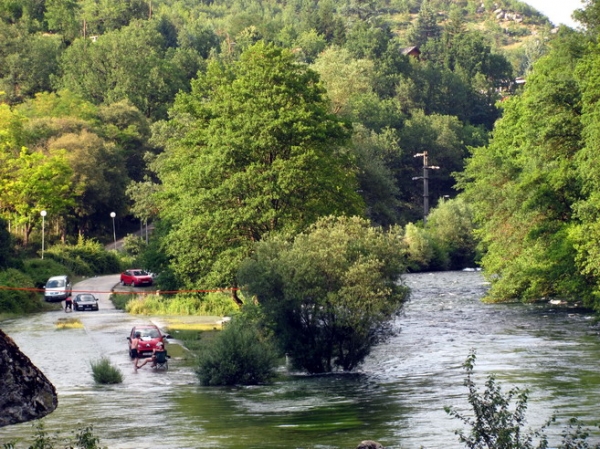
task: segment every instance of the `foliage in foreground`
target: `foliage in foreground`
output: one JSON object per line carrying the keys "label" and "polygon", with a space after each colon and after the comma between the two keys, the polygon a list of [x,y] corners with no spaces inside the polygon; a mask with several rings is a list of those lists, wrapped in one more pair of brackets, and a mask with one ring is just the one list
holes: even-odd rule
{"label": "foliage in foreground", "polygon": [[[445,407],[445,411],[451,416],[463,422],[467,427],[467,434],[464,429],[455,430],[460,442],[470,449],[548,449],[548,439],[544,431],[555,419],[554,415],[537,430],[525,430],[526,420],[525,414],[527,409],[528,391],[515,387],[504,393],[493,374],[488,376],[483,393],[479,393],[473,378],[474,367],[476,356],[473,350],[463,365],[466,373],[465,385],[469,390],[468,401],[472,409],[472,414],[466,415],[458,411],[453,407]],[[575,449],[600,448],[600,444],[592,445],[588,443],[589,432],[582,427],[578,420],[573,418],[562,432],[562,443],[556,448],[561,449]]]}
{"label": "foliage in foreground", "polygon": [[[93,434],[93,426],[80,427],[75,431],[73,431],[74,435],[68,439],[60,438],[60,435],[49,435],[45,428],[43,421],[39,421],[32,426],[36,429],[35,438],[32,445],[27,449],[52,449],[56,448],[73,449],[108,449],[100,447],[100,439]],[[3,444],[2,449],[17,449],[16,442],[11,442]]]}
{"label": "foliage in foreground", "polygon": [[370,352],[371,348],[393,334],[392,318],[399,314],[408,295],[408,289],[400,283],[400,276],[405,270],[404,259],[405,249],[400,232],[396,227],[387,232],[371,226],[367,220],[356,217],[327,217],[320,220],[305,233],[300,234],[290,241],[275,237],[259,243],[253,256],[244,262],[238,275],[246,297],[256,297],[268,326],[272,327],[277,341],[283,352],[290,354],[295,367],[313,373],[330,372],[337,369],[349,371],[357,367]]}
{"label": "foliage in foreground", "polygon": [[243,316],[238,316],[231,321],[220,334],[216,336],[200,354],[200,359],[197,374],[201,383],[206,386],[229,385],[253,385],[266,383],[274,377],[276,364],[278,356],[274,346],[266,335],[255,323]]}
{"label": "foliage in foreground", "polygon": [[90,363],[92,369],[94,381],[99,384],[114,384],[121,383],[123,379],[122,373],[118,368],[113,366],[108,358],[102,356],[99,360],[91,362]]}

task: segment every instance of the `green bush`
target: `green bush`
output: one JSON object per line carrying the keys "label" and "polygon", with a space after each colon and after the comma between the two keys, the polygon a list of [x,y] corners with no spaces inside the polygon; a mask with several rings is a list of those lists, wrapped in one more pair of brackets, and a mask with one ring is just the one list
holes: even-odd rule
{"label": "green bush", "polygon": [[56,245],[49,248],[45,253],[49,259],[52,259],[64,265],[73,273],[86,276],[117,273],[121,271],[121,265],[118,257],[114,252],[106,251],[102,245],[98,242],[81,238],[76,245]]}
{"label": "green bush", "polygon": [[197,371],[198,378],[203,385],[208,386],[253,385],[266,383],[274,378],[276,363],[278,358],[276,350],[271,342],[257,326],[240,317],[231,321],[222,332],[215,337],[199,354],[199,363]]}
{"label": "green bush", "polygon": [[133,293],[114,293],[110,295],[110,299],[116,308],[120,310],[127,310],[127,306],[129,302],[139,297],[138,295]]}
{"label": "green bush", "polygon": [[8,289],[0,288],[0,312],[5,313],[27,313],[41,310],[42,306],[39,295],[35,290],[32,279],[26,274],[13,268],[0,272],[0,286],[4,287],[15,288],[15,289]]}
{"label": "green bush", "polygon": [[33,281],[36,288],[41,289],[49,278],[53,276],[64,275],[62,274],[71,276],[73,272],[69,270],[63,265],[52,259],[26,259],[23,264],[23,270]]}
{"label": "green bush", "polygon": [[90,363],[92,370],[94,379],[96,383],[101,384],[114,384],[121,383],[123,379],[122,373],[118,368],[113,366],[108,358],[103,357],[96,361]]}

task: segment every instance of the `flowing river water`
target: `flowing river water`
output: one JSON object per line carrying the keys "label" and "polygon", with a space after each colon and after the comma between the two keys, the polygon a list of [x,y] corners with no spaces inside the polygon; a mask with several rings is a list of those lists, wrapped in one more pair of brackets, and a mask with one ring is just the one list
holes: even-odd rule
{"label": "flowing river water", "polygon": [[[563,309],[548,305],[486,305],[480,301],[487,287],[479,272],[443,272],[405,275],[404,281],[413,291],[403,315],[397,319],[399,334],[373,351],[358,373],[318,376],[290,375],[269,386],[234,388],[211,388],[199,386],[193,371],[172,360],[167,373],[144,369],[134,372],[126,350],[126,337],[133,324],[152,320],[147,317],[134,317],[111,308],[103,293],[100,312],[77,312],[85,328],[57,331],[54,325],[63,312],[51,312],[0,323],[2,328],[57,387],[60,407],[44,419],[46,430],[68,436],[78,427],[91,424],[102,445],[111,449],[182,448],[307,448],[321,449],[354,448],[362,439],[375,439],[389,448],[419,449],[462,448],[453,432],[461,425],[444,413],[444,405],[468,411],[462,365],[471,350],[476,350],[475,378],[481,389],[487,376],[494,373],[504,392],[515,386],[529,389],[528,426],[538,427],[555,413],[559,422],[547,432],[556,447],[563,424],[571,417],[577,417],[591,427],[597,422],[600,400],[600,328],[592,314],[573,309]],[[112,386],[94,385],[89,362],[107,356],[124,373],[124,383]],[[0,429],[0,444],[17,440],[17,447],[27,447],[32,441],[32,423],[25,423]],[[105,276],[79,286],[105,292],[118,278]],[[599,433],[591,432],[598,442]]]}

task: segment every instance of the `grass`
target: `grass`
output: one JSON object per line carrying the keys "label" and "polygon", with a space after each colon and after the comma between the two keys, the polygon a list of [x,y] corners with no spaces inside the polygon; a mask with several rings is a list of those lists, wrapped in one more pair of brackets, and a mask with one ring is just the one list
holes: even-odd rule
{"label": "grass", "polygon": [[167,332],[174,338],[182,342],[183,346],[171,343],[168,347],[168,352],[172,357],[179,358],[185,365],[196,365],[197,361],[197,354],[206,343],[214,338],[219,331],[220,325],[214,323],[202,322],[192,323],[194,322],[182,322],[176,318],[168,319]]}
{"label": "grass", "polygon": [[121,383],[123,379],[122,373],[118,368],[113,366],[108,358],[102,356],[98,361],[90,362],[93,374],[94,381],[99,384],[114,384]]}
{"label": "grass", "polygon": [[83,328],[84,327],[80,320],[76,318],[61,318],[56,322],[56,326],[58,330]]}

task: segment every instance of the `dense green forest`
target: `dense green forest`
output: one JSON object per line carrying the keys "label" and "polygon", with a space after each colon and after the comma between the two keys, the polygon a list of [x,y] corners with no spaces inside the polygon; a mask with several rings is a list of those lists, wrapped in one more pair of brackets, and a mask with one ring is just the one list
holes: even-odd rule
{"label": "dense green forest", "polygon": [[[359,215],[388,230],[398,224],[411,269],[459,269],[474,265],[478,257],[493,283],[492,298],[533,300],[556,295],[595,306],[598,274],[595,249],[597,180],[594,173],[595,82],[597,3],[589,0],[578,18],[587,31],[555,30],[545,17],[518,0],[354,0],[294,1],[196,0],[0,0],[0,215],[20,251],[38,251],[42,237],[40,211],[46,210],[46,244],[75,243],[84,239],[112,240],[111,212],[115,212],[120,234],[150,220],[155,229],[150,243],[141,250],[138,262],[160,273],[164,289],[236,287],[238,268],[259,242],[277,235],[293,239],[324,216]],[[428,191],[432,212],[424,223],[423,153],[428,155]],[[515,80],[526,77],[525,87]]]}

